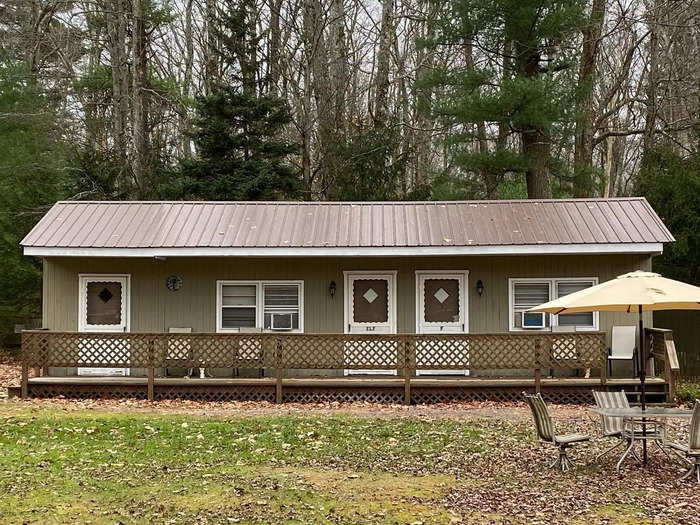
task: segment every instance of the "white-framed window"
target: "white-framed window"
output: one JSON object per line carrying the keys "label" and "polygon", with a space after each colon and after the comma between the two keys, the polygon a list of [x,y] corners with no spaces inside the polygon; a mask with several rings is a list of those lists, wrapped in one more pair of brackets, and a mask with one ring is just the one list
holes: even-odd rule
{"label": "white-framed window", "polygon": [[599,316],[597,312],[554,315],[545,313],[540,320],[534,315],[522,315],[529,309],[543,303],[598,284],[598,278],[510,278],[509,283],[509,331],[530,330],[550,330],[554,326],[570,327],[571,331],[582,330],[598,330],[599,324]]}
{"label": "white-framed window", "polygon": [[278,331],[303,332],[303,281],[219,280],[217,284],[217,332],[266,331]]}

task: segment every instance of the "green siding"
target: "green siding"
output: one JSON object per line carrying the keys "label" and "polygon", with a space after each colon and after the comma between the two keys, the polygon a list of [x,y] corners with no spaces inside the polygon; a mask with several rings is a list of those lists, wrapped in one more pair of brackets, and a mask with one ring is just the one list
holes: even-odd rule
{"label": "green siding", "polygon": [[[397,324],[399,333],[415,332],[415,270],[469,269],[469,323],[470,333],[508,332],[508,279],[520,277],[597,277],[602,281],[636,269],[650,269],[651,258],[643,255],[585,256],[430,257],[400,258],[170,258],[165,260],[114,258],[47,258],[44,262],[43,319],[45,327],[54,330],[75,331],[78,327],[78,274],[83,273],[127,273],[131,275],[131,331],[166,331],[171,327],[190,327],[197,332],[215,332],[216,284],[217,279],[304,279],[305,331],[311,333],[343,332],[343,272],[355,270],[397,270],[398,317]],[[608,332],[612,325],[635,323],[631,315],[601,313],[600,328]],[[183,287],[177,292],[168,291],[165,285],[166,276],[177,273],[183,280]],[[483,296],[479,297],[475,289],[476,280],[482,280],[485,287]],[[337,282],[336,297],[330,298],[328,288],[330,281]]]}

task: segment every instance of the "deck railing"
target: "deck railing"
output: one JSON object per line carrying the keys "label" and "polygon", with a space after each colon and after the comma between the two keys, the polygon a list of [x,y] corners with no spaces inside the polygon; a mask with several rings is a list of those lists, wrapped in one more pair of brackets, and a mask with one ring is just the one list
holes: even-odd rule
{"label": "deck railing", "polygon": [[600,371],[602,384],[606,381],[606,355],[605,332],[468,334],[392,335],[338,334],[291,334],[269,333],[246,334],[194,333],[86,333],[37,330],[22,332],[22,395],[27,396],[29,369],[46,370],[51,367],[116,367],[145,369],[148,377],[148,398],[153,399],[154,377],[167,368],[193,368],[267,369],[277,380],[277,398],[282,399],[282,379],[300,369],[393,372],[404,378],[406,402],[410,401],[411,378],[419,371],[448,370],[531,370],[538,392],[543,371],[554,369],[596,369]]}
{"label": "deck railing", "polygon": [[663,366],[663,373],[668,385],[668,399],[672,401],[675,397],[675,389],[676,377],[680,370],[679,360],[677,354],[672,330],[657,328],[645,328],[646,354],[653,358],[654,362]]}

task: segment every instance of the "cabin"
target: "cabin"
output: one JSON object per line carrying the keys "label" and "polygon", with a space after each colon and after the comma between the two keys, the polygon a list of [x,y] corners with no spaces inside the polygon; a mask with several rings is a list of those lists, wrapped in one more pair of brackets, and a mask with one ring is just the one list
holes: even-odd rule
{"label": "cabin", "polygon": [[[42,329],[23,332],[23,395],[124,396],[149,398],[260,399],[276,400],[361,399],[396,402],[426,402],[457,398],[514,399],[524,390],[541,391],[554,400],[576,400],[596,386],[634,391],[638,383],[624,363],[610,374],[606,352],[613,325],[634,325],[635,319],[623,313],[553,315],[527,312],[528,308],[634,270],[651,270],[652,259],[674,238],[644,198],[413,202],[57,202],[21,242],[25,256],[41,258],[43,266]],[[659,377],[650,380],[664,396],[670,388],[663,372],[663,343],[657,351]],[[650,327],[650,345],[671,337]]]}

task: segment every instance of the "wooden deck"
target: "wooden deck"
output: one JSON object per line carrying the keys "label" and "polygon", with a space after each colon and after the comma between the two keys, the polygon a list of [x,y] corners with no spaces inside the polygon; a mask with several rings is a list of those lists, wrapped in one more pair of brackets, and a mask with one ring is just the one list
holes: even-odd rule
{"label": "wooden deck", "polygon": [[[282,402],[347,401],[368,401],[394,403],[405,403],[405,380],[401,378],[371,377],[313,378],[276,378],[187,378],[159,377],[153,379],[153,399],[183,398],[225,401],[244,400],[276,402],[278,387],[282,388]],[[456,400],[480,400],[511,401],[520,399],[522,391],[534,392],[538,389],[549,401],[563,403],[590,402],[592,389],[625,390],[633,400],[639,389],[639,379],[609,378],[604,385],[599,378],[542,378],[537,386],[535,378],[424,378],[418,377],[411,380],[412,403],[423,404]],[[105,397],[148,398],[148,377],[46,377],[28,378],[28,393],[29,397],[46,397],[63,396],[77,398]],[[654,377],[648,380],[648,390],[652,399],[663,402],[666,398],[666,380]],[[20,396],[20,388],[12,388],[9,395]]]}
{"label": "wooden deck", "polygon": [[[217,400],[255,400],[281,403],[287,401],[368,401],[411,404],[463,400],[520,400],[523,391],[540,392],[551,402],[590,402],[592,389],[624,390],[634,396],[639,387],[639,380],[607,377],[605,336],[602,332],[473,334],[390,335],[344,334],[219,334],[95,333],[26,331],[22,340],[22,386],[17,393],[24,397],[124,397],[154,400],[170,398]],[[674,348],[667,332],[650,337],[650,352],[660,364],[664,360],[665,377],[649,377],[648,389],[654,396],[665,398],[672,395],[674,369],[666,354]],[[57,367],[77,371],[77,367],[138,369],[147,377],[57,377],[50,375]],[[171,377],[166,372],[174,369],[226,369],[232,377],[203,379]],[[237,370],[252,370],[265,373],[261,378],[237,378]],[[376,370],[378,375],[342,375],[343,371]],[[472,376],[445,375],[454,370],[471,370]],[[31,369],[38,370],[41,377],[28,377]],[[585,371],[591,374],[589,378],[573,376]],[[423,370],[439,374],[428,376],[418,374]],[[553,370],[557,377],[548,377]]]}

